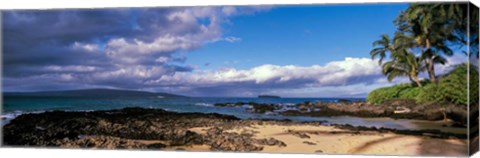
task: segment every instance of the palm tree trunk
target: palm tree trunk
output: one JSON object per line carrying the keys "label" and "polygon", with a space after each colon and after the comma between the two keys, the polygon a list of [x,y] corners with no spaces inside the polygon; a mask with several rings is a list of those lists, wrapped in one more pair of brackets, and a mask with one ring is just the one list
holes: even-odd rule
{"label": "palm tree trunk", "polygon": [[[428,59],[427,67],[427,71],[429,75],[430,80],[432,83],[436,83],[436,79],[434,69],[434,56],[433,54],[429,54],[431,55]],[[431,46],[430,40],[428,38],[425,40],[426,44],[426,48],[424,53],[425,53],[430,50]]]}
{"label": "palm tree trunk", "polygon": [[434,60],[432,56],[430,59],[429,57],[428,66],[428,71],[429,77],[432,83],[436,83],[436,79],[434,67]]}
{"label": "palm tree trunk", "polygon": [[411,75],[407,76],[409,77],[410,82],[413,82],[411,83],[415,82]]}
{"label": "palm tree trunk", "polygon": [[416,78],[415,81],[418,87],[422,87],[422,85],[418,78]]}
{"label": "palm tree trunk", "polygon": [[412,73],[411,75],[411,79],[412,77],[413,79],[417,85],[418,87],[422,87],[422,85],[420,81],[421,80],[419,80],[417,75]]}

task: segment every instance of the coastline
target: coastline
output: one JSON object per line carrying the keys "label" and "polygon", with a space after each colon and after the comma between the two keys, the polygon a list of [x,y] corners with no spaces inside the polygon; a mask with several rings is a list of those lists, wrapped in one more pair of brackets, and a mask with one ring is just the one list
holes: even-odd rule
{"label": "coastline", "polygon": [[21,115],[3,127],[4,135],[4,146],[14,146],[75,148],[138,149],[175,150],[200,151],[216,151],[284,153],[350,154],[397,155],[439,155],[466,156],[467,143],[463,136],[435,131],[416,131],[369,128],[346,125],[327,125],[322,122],[299,122],[271,120],[242,120],[232,116],[216,114],[188,113],[179,113],[166,111],[159,109],[127,108],[119,110],[76,112],[55,111],[42,113]]}
{"label": "coastline", "polygon": [[[407,99],[398,99],[387,101],[381,104],[374,104],[363,101],[357,101],[345,99],[339,99],[333,102],[321,102],[323,101],[312,102],[308,101],[294,104],[279,104],[265,103],[247,102],[225,103],[215,103],[214,106],[221,107],[248,107],[246,108],[250,113],[265,114],[273,114],[285,116],[298,116],[321,117],[350,116],[365,118],[382,118],[380,117],[395,119],[426,120],[429,121],[438,121],[443,120],[450,126],[461,127],[466,127],[468,115],[466,107],[453,104],[449,104],[432,102],[427,104],[417,104],[415,100]],[[448,120],[445,120],[445,115]]]}

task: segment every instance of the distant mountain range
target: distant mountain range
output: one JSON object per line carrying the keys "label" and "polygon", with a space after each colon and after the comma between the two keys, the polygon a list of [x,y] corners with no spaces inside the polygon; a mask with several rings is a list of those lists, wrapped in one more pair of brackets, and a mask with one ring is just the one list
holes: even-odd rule
{"label": "distant mountain range", "polygon": [[106,98],[183,98],[188,96],[165,93],[161,93],[141,91],[128,90],[106,89],[83,89],[79,90],[74,90],[52,91],[30,92],[4,92],[3,95],[6,96],[19,96],[40,97],[83,97]]}
{"label": "distant mountain range", "polygon": [[282,98],[280,96],[270,95],[259,95],[258,98]]}

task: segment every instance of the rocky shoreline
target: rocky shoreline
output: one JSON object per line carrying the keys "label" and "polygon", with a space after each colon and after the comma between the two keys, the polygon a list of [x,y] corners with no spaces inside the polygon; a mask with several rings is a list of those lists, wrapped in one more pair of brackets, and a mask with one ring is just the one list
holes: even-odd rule
{"label": "rocky shoreline", "polygon": [[253,113],[270,114],[275,114],[289,116],[306,116],[321,117],[344,116],[351,116],[371,118],[376,117],[387,117],[397,119],[406,119],[427,120],[432,121],[443,120],[445,115],[449,119],[454,122],[453,126],[462,127],[466,127],[467,119],[468,116],[466,106],[460,106],[452,104],[448,104],[432,103],[420,105],[413,100],[391,100],[379,105],[372,104],[362,101],[353,101],[342,99],[335,102],[306,102],[295,104],[282,104],[262,103],[248,102],[226,103],[217,103],[213,106],[226,107],[246,107],[248,111]]}
{"label": "rocky shoreline", "polygon": [[[436,130],[399,130],[380,128],[354,127],[350,125],[325,125],[321,122],[294,122],[286,120],[281,121],[275,120],[242,120],[232,116],[218,114],[188,113],[181,113],[171,112],[160,109],[127,108],[116,110],[82,112],[74,112],[56,111],[34,114],[25,114],[19,116],[3,127],[3,145],[10,146],[55,147],[75,148],[142,149],[187,150],[193,148],[204,147],[206,151],[237,151],[242,152],[261,151],[265,148],[286,148],[288,144],[271,136],[259,138],[254,130],[245,130],[237,132],[231,131],[240,128],[255,128],[259,126],[279,126],[286,128],[297,126],[325,127],[330,126],[337,130],[326,132],[330,134],[340,134],[344,132],[351,134],[360,134],[364,132],[374,132],[380,135],[389,133],[412,136],[447,139],[465,139],[467,135],[446,133]],[[324,132],[286,130],[283,132],[306,140],[311,135],[325,134]],[[317,143],[306,141],[305,144],[312,145]]]}
{"label": "rocky shoreline", "polygon": [[[185,146],[198,145],[208,145],[212,151],[257,151],[262,150],[262,146],[266,145],[275,146],[284,146],[285,144],[280,141],[273,139],[254,139],[252,134],[244,133],[229,133],[224,131],[237,126],[249,126],[255,123],[261,123],[262,121],[245,120],[244,121],[232,116],[216,114],[188,113],[182,113],[170,112],[160,109],[126,108],[120,110],[116,110],[85,112],[73,112],[55,111],[36,114],[26,114],[19,116],[3,127],[3,144],[7,146],[34,146],[57,147],[82,147],[109,148],[113,149],[122,148],[155,149],[160,149],[168,147],[177,147],[180,149]],[[193,128],[208,128],[204,135],[192,131]],[[135,140],[150,141],[154,141],[147,143],[140,143]],[[283,121],[277,121],[279,124]]]}

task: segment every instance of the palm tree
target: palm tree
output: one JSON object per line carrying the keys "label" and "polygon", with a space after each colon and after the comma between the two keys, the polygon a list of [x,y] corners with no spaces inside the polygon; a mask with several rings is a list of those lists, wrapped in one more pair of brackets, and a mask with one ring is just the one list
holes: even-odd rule
{"label": "palm tree", "polygon": [[395,49],[393,43],[390,39],[390,38],[387,34],[383,34],[382,36],[381,34],[381,39],[378,40],[373,42],[373,46],[375,47],[370,53],[370,54],[373,60],[374,59],[378,56],[379,58],[379,65],[381,65],[383,61],[387,54],[388,52],[393,53]]}
{"label": "palm tree", "polygon": [[438,59],[443,59],[442,53],[449,56],[453,55],[453,51],[444,43],[450,38],[449,32],[451,28],[446,23],[444,12],[438,12],[439,5],[417,5],[413,4],[397,18],[395,22],[401,32],[405,35],[404,39],[408,39],[414,42],[409,44],[409,47],[418,49],[422,60],[425,64],[429,77],[432,82],[436,82],[435,66],[438,62],[435,61],[446,61]]}
{"label": "palm tree", "polygon": [[451,4],[437,4],[438,12],[443,13],[442,19],[443,17],[446,21],[445,24],[449,26],[450,31],[445,31],[451,34],[450,35],[449,42],[455,43],[461,47],[466,46],[470,46],[470,52],[463,52],[469,57],[474,54],[476,54],[478,59],[479,52],[478,48],[479,42],[479,10],[474,8],[473,4],[467,3],[455,3]]}
{"label": "palm tree", "polygon": [[384,63],[382,66],[383,70],[383,73],[388,76],[387,77],[388,81],[392,81],[395,78],[401,76],[407,76],[410,80],[410,81],[414,82],[418,85],[416,86],[422,87],[422,85],[418,76],[418,74],[423,68],[420,58],[417,57],[412,53],[404,49],[400,50],[394,52],[396,53],[392,53],[392,60]]}
{"label": "palm tree", "polygon": [[[418,73],[422,70],[422,66],[417,57],[412,53],[408,52],[406,48],[412,44],[407,40],[409,37],[404,35],[400,32],[397,32],[393,40],[386,34],[382,35],[381,38],[372,44],[376,47],[369,53],[374,60],[378,55],[379,59],[379,65],[382,65],[383,72],[387,77],[390,82],[395,78],[402,76],[407,76],[411,82],[416,83],[420,88],[422,85],[418,77]],[[391,61],[383,62],[383,61],[387,56],[388,53]]]}
{"label": "palm tree", "polygon": [[[444,57],[453,55],[452,47],[451,43],[460,43],[466,45],[478,46],[478,35],[473,35],[467,36],[469,24],[466,14],[477,18],[472,28],[478,30],[478,11],[474,9],[468,9],[467,3],[454,3],[452,4],[413,4],[396,18],[394,22],[397,27],[397,31],[393,39],[385,34],[378,40],[373,43],[374,48],[370,53],[372,59],[379,58],[379,65],[382,65],[384,74],[391,80],[399,76],[408,76],[411,81],[416,83],[421,86],[417,75],[422,72],[427,71],[430,81],[435,83],[437,82],[435,68],[435,64],[444,64],[448,61]],[[392,60],[383,64],[387,56]],[[472,52],[478,52],[478,49],[472,49]]]}

